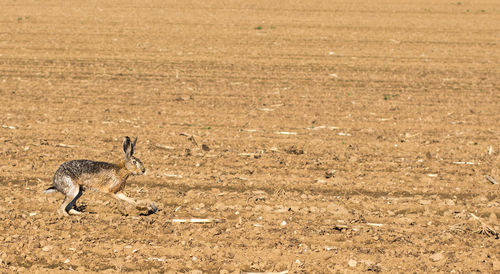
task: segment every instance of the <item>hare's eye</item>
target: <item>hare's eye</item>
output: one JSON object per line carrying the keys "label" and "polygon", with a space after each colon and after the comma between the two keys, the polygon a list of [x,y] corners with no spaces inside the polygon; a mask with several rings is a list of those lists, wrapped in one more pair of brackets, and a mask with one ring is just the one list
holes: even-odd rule
{"label": "hare's eye", "polygon": [[136,164],[136,161],[134,160],[131,161],[133,162],[131,163]]}

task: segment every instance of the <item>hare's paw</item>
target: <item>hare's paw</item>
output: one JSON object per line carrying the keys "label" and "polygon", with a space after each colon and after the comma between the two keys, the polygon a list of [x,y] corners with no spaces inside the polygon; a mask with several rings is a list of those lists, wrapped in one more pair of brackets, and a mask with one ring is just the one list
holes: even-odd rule
{"label": "hare's paw", "polygon": [[69,215],[79,215],[83,213],[80,211],[78,211],[74,209],[71,209],[68,211]]}
{"label": "hare's paw", "polygon": [[143,201],[138,201],[138,203],[136,207],[136,209],[141,210],[146,210],[150,212],[150,213],[154,213],[157,211],[157,207],[155,203],[151,201],[147,200],[141,200]]}
{"label": "hare's paw", "polygon": [[153,202],[151,202],[150,205],[150,209],[152,212],[153,213],[157,212],[158,209],[155,203]]}
{"label": "hare's paw", "polygon": [[65,217],[70,216],[67,211],[61,208],[57,210],[57,213],[61,216]]}

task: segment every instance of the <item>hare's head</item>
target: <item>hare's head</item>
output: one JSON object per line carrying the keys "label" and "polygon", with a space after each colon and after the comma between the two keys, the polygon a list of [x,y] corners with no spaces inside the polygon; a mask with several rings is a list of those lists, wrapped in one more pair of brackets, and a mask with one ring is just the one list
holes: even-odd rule
{"label": "hare's head", "polygon": [[134,175],[141,175],[145,173],[145,168],[141,161],[137,158],[133,156],[135,146],[137,141],[137,136],[133,142],[131,142],[129,137],[127,135],[124,139],[123,145],[123,149],[125,154],[125,168],[129,171]]}

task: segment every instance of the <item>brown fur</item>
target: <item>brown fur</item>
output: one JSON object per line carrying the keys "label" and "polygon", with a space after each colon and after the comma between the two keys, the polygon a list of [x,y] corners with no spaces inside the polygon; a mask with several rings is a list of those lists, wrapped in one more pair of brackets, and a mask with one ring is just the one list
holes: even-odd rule
{"label": "brown fur", "polygon": [[[56,172],[53,179],[53,186],[45,192],[55,189],[65,195],[65,199],[58,211],[64,215],[68,215],[68,212],[74,214],[80,214],[72,208],[75,207],[76,200],[82,195],[83,188],[92,188],[102,192],[112,194],[117,198],[128,202],[138,207],[137,202],[130,198],[126,197],[123,193],[127,180],[130,175],[144,175],[145,169],[141,161],[133,156],[135,146],[137,139],[132,143],[128,137],[125,137],[123,147],[125,155],[125,159],[115,164],[111,163],[86,160],[75,160],[63,163]],[[151,210],[156,212],[156,206],[151,202]]]}

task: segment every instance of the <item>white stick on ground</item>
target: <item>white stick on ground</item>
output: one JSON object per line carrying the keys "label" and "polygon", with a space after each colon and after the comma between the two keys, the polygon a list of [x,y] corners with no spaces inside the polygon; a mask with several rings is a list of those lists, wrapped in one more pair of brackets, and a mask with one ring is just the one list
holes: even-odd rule
{"label": "white stick on ground", "polygon": [[173,147],[159,144],[155,144],[155,147],[158,148],[168,150],[174,150],[175,148]]}
{"label": "white stick on ground", "polygon": [[485,178],[491,183],[496,185],[499,184],[494,178],[488,175],[485,175]]}
{"label": "white stick on ground", "polygon": [[226,221],[222,219],[202,219],[192,218],[190,219],[175,219],[167,220],[167,222],[176,223],[222,223]]}
{"label": "white stick on ground", "polygon": [[371,226],[378,227],[382,227],[383,225],[384,224],[374,223],[366,223],[366,225]]}
{"label": "white stick on ground", "polygon": [[286,274],[290,271],[286,270],[285,271],[279,272],[241,272],[244,274]]}

